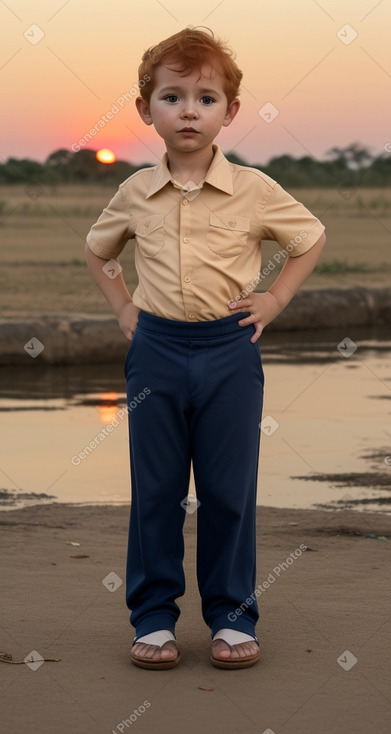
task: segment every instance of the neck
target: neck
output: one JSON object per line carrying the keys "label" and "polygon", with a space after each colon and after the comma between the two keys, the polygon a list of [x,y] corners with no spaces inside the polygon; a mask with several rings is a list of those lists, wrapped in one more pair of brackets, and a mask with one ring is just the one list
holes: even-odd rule
{"label": "neck", "polygon": [[186,152],[179,152],[167,146],[167,157],[168,155],[167,165],[173,178],[182,184],[186,183],[190,180],[197,184],[204,178],[209,168],[214,156],[214,151],[211,144],[202,150]]}

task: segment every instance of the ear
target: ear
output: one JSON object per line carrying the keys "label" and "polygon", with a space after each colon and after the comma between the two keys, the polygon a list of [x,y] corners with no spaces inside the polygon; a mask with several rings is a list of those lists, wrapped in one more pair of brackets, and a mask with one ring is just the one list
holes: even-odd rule
{"label": "ear", "polygon": [[224,126],[229,126],[234,118],[238,112],[241,104],[239,98],[235,98],[231,103],[227,109],[226,115],[222,124]]}
{"label": "ear", "polygon": [[139,95],[135,100],[136,107],[139,114],[141,118],[146,125],[152,125],[153,123],[152,118],[150,112],[149,104]]}

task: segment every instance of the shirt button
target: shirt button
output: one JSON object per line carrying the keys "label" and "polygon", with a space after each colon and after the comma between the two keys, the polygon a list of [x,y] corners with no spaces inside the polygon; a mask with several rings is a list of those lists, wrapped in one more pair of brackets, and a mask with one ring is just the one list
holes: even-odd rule
{"label": "shirt button", "polygon": [[229,221],[228,223],[230,227],[234,227],[235,225],[235,221]]}
{"label": "shirt button", "polygon": [[193,319],[195,318],[195,314],[191,313],[189,313],[188,316],[189,319]]}
{"label": "shirt button", "polygon": [[145,223],[145,227],[149,227],[150,222],[149,221]]}
{"label": "shirt button", "polygon": [[188,205],[189,201],[185,198],[183,198],[182,203],[183,206]]}
{"label": "shirt button", "polygon": [[187,276],[184,277],[184,281],[188,283],[191,281],[191,277],[187,275]]}
{"label": "shirt button", "polygon": [[188,237],[184,237],[183,240],[184,243],[188,243],[190,242],[190,238]]}

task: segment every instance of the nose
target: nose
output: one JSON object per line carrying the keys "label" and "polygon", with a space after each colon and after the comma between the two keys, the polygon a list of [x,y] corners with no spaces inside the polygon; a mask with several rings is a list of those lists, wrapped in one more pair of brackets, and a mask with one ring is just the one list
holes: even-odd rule
{"label": "nose", "polygon": [[181,112],[181,117],[186,118],[193,118],[197,117],[197,113],[195,109],[195,103],[191,100],[189,99],[184,101],[183,108]]}

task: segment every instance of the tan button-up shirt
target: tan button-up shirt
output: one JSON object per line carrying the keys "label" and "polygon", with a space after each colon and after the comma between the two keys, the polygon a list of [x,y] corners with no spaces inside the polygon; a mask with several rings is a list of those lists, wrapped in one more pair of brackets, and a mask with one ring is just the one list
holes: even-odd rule
{"label": "tan button-up shirt", "polygon": [[167,165],[167,151],[156,166],[139,170],[123,182],[87,235],[87,244],[96,255],[106,259],[118,257],[129,239],[135,238],[135,264],[139,282],[132,296],[133,301],[140,309],[165,318],[186,321],[199,321],[223,318],[231,314],[227,307],[228,303],[251,292],[262,278],[261,265],[261,239],[278,241],[281,249],[280,261],[300,255],[312,247],[326,228],[302,203],[297,201],[270,177],[257,169],[230,163],[217,144],[213,144],[214,156],[204,180],[196,186],[192,181],[183,186],[173,179]]}

